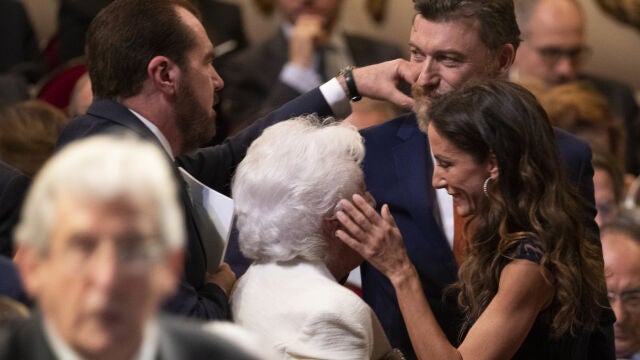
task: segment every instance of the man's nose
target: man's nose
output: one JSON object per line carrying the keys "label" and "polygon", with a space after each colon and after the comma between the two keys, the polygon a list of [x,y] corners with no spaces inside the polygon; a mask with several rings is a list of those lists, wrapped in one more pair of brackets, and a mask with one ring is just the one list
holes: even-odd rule
{"label": "man's nose", "polygon": [[568,56],[562,56],[555,65],[555,71],[559,78],[565,79],[565,81],[573,81],[577,76],[578,68],[578,64],[575,60]]}
{"label": "man's nose", "polygon": [[430,85],[432,85],[438,81],[439,77],[432,59],[429,58],[420,64],[419,71],[419,75],[416,81],[416,85],[424,87]]}
{"label": "man's nose", "polygon": [[221,90],[224,86],[224,82],[223,80],[217,71],[213,66],[212,69],[213,72],[212,77],[214,86],[214,90],[217,91]]}
{"label": "man's nose", "polygon": [[102,288],[108,289],[114,286],[122,269],[118,256],[117,251],[114,246],[103,246],[96,255],[95,253],[92,261],[93,263],[90,270],[91,274],[87,274],[93,279],[94,284]]}

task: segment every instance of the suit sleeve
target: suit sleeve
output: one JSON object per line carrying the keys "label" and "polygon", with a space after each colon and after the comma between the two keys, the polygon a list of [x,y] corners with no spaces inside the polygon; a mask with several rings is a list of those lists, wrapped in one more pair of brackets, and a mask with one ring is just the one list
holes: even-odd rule
{"label": "suit sleeve", "polygon": [[296,98],[274,111],[258,120],[237,134],[225,140],[222,144],[201,149],[193,153],[176,159],[178,165],[184,168],[206,185],[222,193],[229,195],[231,177],[237,165],[244,157],[249,146],[262,132],[265,128],[278,122],[297,116],[305,114],[316,113],[321,117],[332,116],[332,111],[318,88]]}
{"label": "suit sleeve", "polygon": [[179,285],[177,293],[163,305],[163,309],[169,313],[182,315],[203,320],[231,320],[230,308],[227,296],[221,288],[214,284],[206,283],[200,288],[196,289],[183,278]]}

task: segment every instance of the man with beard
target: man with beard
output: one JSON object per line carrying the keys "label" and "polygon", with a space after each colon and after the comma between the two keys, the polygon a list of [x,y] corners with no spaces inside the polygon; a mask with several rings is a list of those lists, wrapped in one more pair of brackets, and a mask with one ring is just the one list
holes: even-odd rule
{"label": "man with beard", "polygon": [[[403,236],[408,255],[419,273],[426,296],[437,320],[453,345],[458,344],[460,339],[460,321],[462,316],[457,309],[454,296],[443,297],[445,288],[456,281],[458,266],[453,254],[454,218],[452,200],[446,189],[433,190],[431,182],[434,166],[427,137],[418,127],[415,113],[408,113],[386,123],[362,131],[367,151],[363,164],[367,188],[377,201],[379,212],[383,204],[387,204]],[[413,21],[409,43],[412,63],[421,68],[420,73],[412,89],[418,111],[433,99],[456,88],[473,79],[506,76],[513,61],[520,41],[512,0],[413,0],[417,14]],[[393,347],[399,348],[410,359],[415,357],[392,285],[382,274],[366,262],[361,267],[363,297],[376,313]],[[591,151],[587,144],[562,131],[556,131],[559,150],[571,180],[578,185],[588,211],[588,218],[584,220],[597,239],[592,176]],[[613,353],[612,325],[613,317],[604,318],[606,325],[604,340],[610,343],[611,354],[593,354],[594,358],[606,358]],[[442,167],[456,164],[438,164]]]}
{"label": "man with beard", "polygon": [[316,112],[320,116],[344,117],[350,110],[346,93],[361,91],[361,95],[390,100],[401,106],[410,107],[414,102],[393,86],[402,79],[412,81],[415,72],[410,64],[401,60],[393,61],[355,70],[328,82],[273,112],[222,145],[195,150],[214,136],[216,92],[225,85],[213,66],[214,48],[197,16],[197,11],[188,0],[115,0],[99,13],[90,26],[87,38],[88,65],[95,98],[86,115],[75,119],[61,134],[58,145],[62,146],[76,139],[107,132],[120,131],[132,132],[155,143],[163,149],[171,162],[175,159],[174,174],[181,185],[179,192],[184,209],[187,232],[185,271],[177,293],[165,305],[165,311],[207,319],[229,319],[228,294],[236,277],[225,263],[215,274],[207,273],[207,258],[202,244],[208,240],[203,225],[198,223],[197,210],[192,203],[185,183],[180,180],[179,165],[203,183],[216,190],[228,194],[231,174],[244,155],[250,143],[269,125],[296,115]]}

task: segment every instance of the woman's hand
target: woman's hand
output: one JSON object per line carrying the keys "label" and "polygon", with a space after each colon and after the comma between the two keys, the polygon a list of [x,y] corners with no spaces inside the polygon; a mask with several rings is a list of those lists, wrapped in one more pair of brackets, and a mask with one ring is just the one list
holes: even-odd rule
{"label": "woman's hand", "polygon": [[336,215],[344,228],[337,231],[336,236],[356,251],[392,281],[392,283],[405,277],[410,273],[415,271],[407,255],[402,236],[386,204],[382,206],[381,215],[377,213],[369,201],[360,195],[354,194],[352,202],[342,199],[338,205],[340,209]]}

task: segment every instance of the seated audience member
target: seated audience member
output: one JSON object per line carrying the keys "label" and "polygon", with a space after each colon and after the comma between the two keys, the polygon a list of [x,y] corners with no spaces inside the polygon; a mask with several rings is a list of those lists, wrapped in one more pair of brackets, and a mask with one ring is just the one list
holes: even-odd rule
{"label": "seated audience member", "polygon": [[594,170],[593,183],[594,181],[594,195],[597,212],[596,221],[600,228],[604,225],[612,220],[616,217],[619,207],[622,203],[624,194],[624,184],[621,164],[609,153],[596,148],[594,149],[592,163]]}
{"label": "seated audience member", "polygon": [[267,113],[299,95],[311,90],[336,74],[343,68],[350,65],[362,66],[402,57],[402,53],[396,46],[370,38],[340,31],[338,23],[344,0],[320,0],[304,1],[276,0],[275,4],[284,21],[274,34],[263,42],[252,46],[220,63],[220,74],[225,80],[225,87],[221,96],[222,121],[231,135],[254,121],[259,115]]}
{"label": "seated audience member", "polygon": [[161,303],[175,291],[181,277],[185,234],[177,187],[165,154],[152,143],[136,139],[101,136],[79,141],[62,150],[48,162],[35,179],[24,206],[21,220],[16,231],[16,240],[19,247],[15,260],[20,270],[25,287],[37,302],[40,312],[28,319],[4,324],[0,329],[0,359],[185,359],[206,357],[226,359],[250,359],[240,349],[221,339],[206,333],[197,325],[158,315]]}
{"label": "seated audience member", "polygon": [[593,356],[589,334],[598,324],[606,290],[599,244],[592,238],[583,221],[585,206],[562,172],[553,130],[544,111],[532,94],[516,84],[494,80],[472,84],[444,95],[418,112],[421,128],[426,131],[436,163],[432,179],[434,188],[444,188],[453,196],[454,207],[466,239],[453,248],[462,262],[458,273],[459,279],[452,288],[458,295],[458,302],[466,316],[459,347],[452,346],[441,329],[424,294],[417,271],[409,258],[388,205],[383,205],[381,215],[359,195],[353,195],[353,202],[342,200],[337,217],[346,229],[337,229],[337,235],[389,278],[394,287],[414,349],[419,358],[445,359],[586,359]]}
{"label": "seated audience member", "polygon": [[0,102],[12,103],[28,99],[28,85],[34,83],[44,74],[45,68],[43,59],[32,27],[27,13],[21,1],[17,0],[1,0],[0,5],[0,42],[2,49],[0,56]]}
{"label": "seated audience member", "polygon": [[68,122],[68,118],[64,113],[48,103],[38,100],[30,100],[0,108],[0,159],[18,169],[29,177],[33,177],[46,160],[53,154],[58,137],[62,129]]}
{"label": "seated audience member", "polygon": [[376,316],[368,305],[354,293],[337,282],[363,261],[361,257],[334,236],[339,223],[334,216],[337,203],[342,197],[366,193],[360,164],[364,155],[364,149],[361,137],[353,127],[336,124],[323,125],[315,115],[293,119],[272,126],[253,142],[245,158],[238,167],[232,184],[239,234],[239,243],[242,253],[254,262],[239,280],[231,300],[235,322],[263,337],[285,358],[344,359],[380,359],[394,354]]}
{"label": "seated audience member", "polygon": [[29,178],[13,167],[0,160],[0,254],[9,258],[13,258],[13,230],[19,219],[20,209],[30,183]]}
{"label": "seated audience member", "polygon": [[624,209],[616,219],[604,227],[601,234],[605,271],[609,301],[616,315],[616,321],[614,325],[616,354],[618,359],[625,359],[640,360],[640,209]]}
{"label": "seated audience member", "polygon": [[552,125],[565,130],[579,137],[589,143],[592,148],[599,148],[611,153],[615,160],[624,166],[625,152],[625,144],[624,133],[620,119],[616,118],[613,114],[606,98],[595,90],[592,86],[585,82],[571,82],[555,86],[547,87],[542,86],[532,91],[536,96],[548,115]]}
{"label": "seated audience member", "polygon": [[586,43],[585,32],[585,15],[580,0],[515,0],[514,3],[518,25],[522,33],[522,43],[517,52],[510,74],[512,79],[521,80],[531,78],[544,82],[548,87],[579,80],[587,82],[606,98],[615,116],[621,119],[626,137],[625,146],[626,157],[625,170],[635,175],[640,172],[640,150],[637,140],[640,136],[640,111],[632,89],[627,85],[613,80],[584,73],[583,66],[590,51]]}

